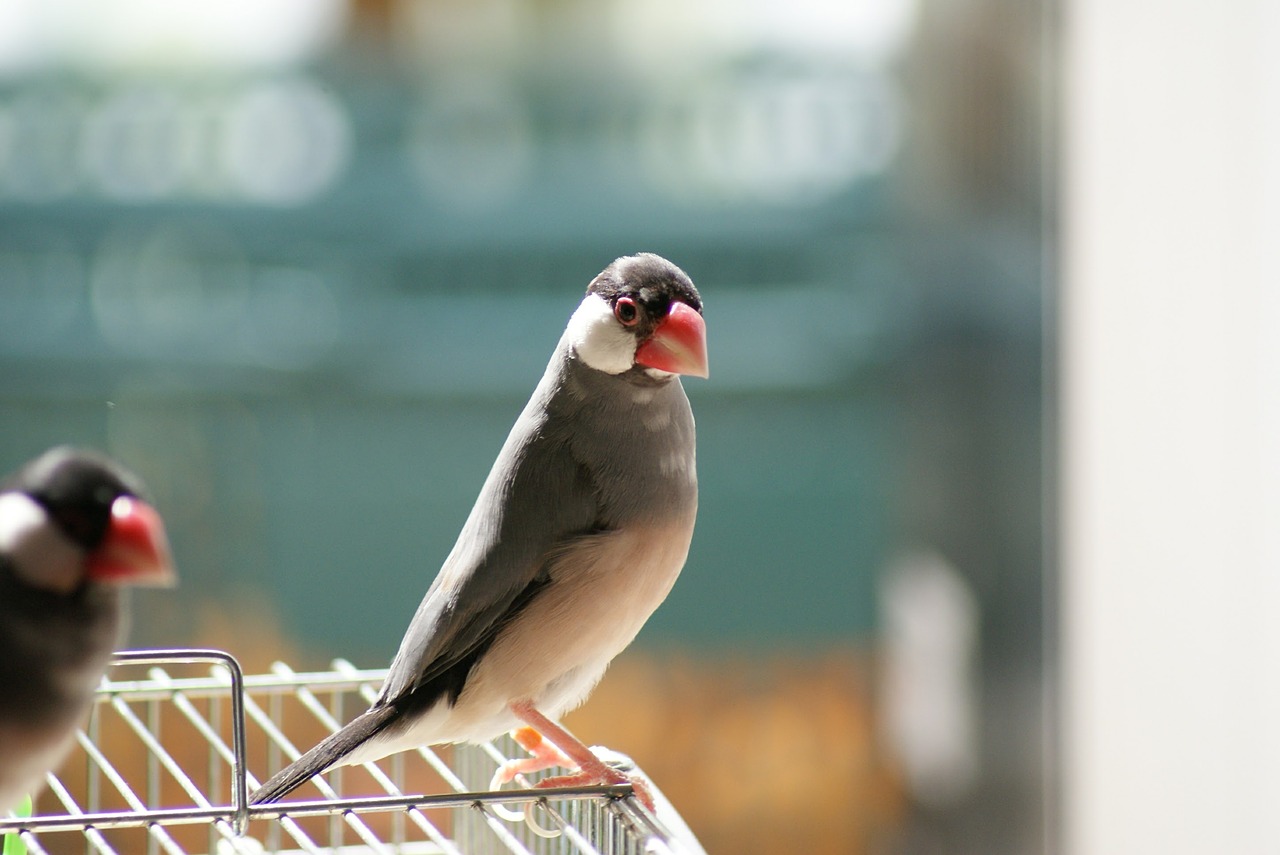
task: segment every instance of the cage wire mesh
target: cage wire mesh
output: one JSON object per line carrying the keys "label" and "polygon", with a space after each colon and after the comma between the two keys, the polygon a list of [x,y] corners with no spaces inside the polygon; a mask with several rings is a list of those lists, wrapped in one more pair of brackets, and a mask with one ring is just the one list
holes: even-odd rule
{"label": "cage wire mesh", "polygon": [[[132,651],[118,654],[100,688],[86,726],[77,735],[77,746],[36,799],[31,816],[0,818],[3,852],[51,853],[179,853],[350,852],[465,855],[489,853],[638,855],[642,853],[703,853],[678,813],[655,787],[655,811],[645,809],[629,785],[530,790],[538,776],[517,779],[518,789],[491,791],[488,785],[499,763],[524,753],[508,736],[480,746],[426,747],[362,766],[340,769],[307,783],[283,803],[250,807],[246,797],[260,781],[368,706],[386,675],[386,670],[361,670],[339,659],[330,671],[299,673],[278,662],[269,674],[244,676],[236,660],[220,650]],[[607,761],[629,764],[621,754]]]}

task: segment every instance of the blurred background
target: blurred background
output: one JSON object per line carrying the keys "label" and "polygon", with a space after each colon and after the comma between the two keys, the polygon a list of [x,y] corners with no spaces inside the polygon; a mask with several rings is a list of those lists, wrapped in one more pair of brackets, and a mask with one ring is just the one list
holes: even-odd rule
{"label": "blurred background", "polygon": [[1042,477],[1046,4],[1019,0],[607,0],[273,0],[167,3],[156,0],[6,0],[0,12],[0,465],[6,472],[55,442],[103,447],[145,477],[169,525],[183,586],[136,599],[134,646],[217,644],[257,671],[277,658],[315,668],[340,655],[363,667],[385,667],[587,282],[616,256],[649,249],[689,272],[706,300],[712,379],[685,382],[699,425],[700,517],[689,562],[670,598],[569,725],[585,738],[630,753],[671,797],[711,852],[1039,852],[1045,831]]}

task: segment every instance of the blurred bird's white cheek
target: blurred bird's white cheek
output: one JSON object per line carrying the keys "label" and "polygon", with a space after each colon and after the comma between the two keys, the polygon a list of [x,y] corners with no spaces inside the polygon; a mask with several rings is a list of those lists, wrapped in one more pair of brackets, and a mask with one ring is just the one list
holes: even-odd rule
{"label": "blurred bird's white cheek", "polygon": [[12,554],[20,550],[27,541],[41,528],[49,524],[48,516],[38,504],[27,496],[17,493],[6,493],[0,496],[0,553]]}
{"label": "blurred bird's white cheek", "polygon": [[39,589],[62,593],[70,592],[79,584],[82,574],[83,552],[64,536],[40,505],[29,497],[20,493],[0,494],[0,552],[9,558],[16,574],[26,582]]}

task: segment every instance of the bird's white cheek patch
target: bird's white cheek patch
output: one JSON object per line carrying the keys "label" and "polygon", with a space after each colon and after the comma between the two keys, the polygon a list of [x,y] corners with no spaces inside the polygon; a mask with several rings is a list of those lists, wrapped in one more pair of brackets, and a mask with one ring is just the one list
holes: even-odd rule
{"label": "bird's white cheek patch", "polygon": [[19,493],[0,493],[0,552],[11,554],[17,552],[36,530],[49,524],[48,516],[39,504],[27,496]]}
{"label": "bird's white cheek patch", "polygon": [[634,363],[636,344],[635,337],[617,322],[607,301],[595,294],[589,294],[582,302],[569,321],[566,333],[575,352],[591,368],[611,374],[619,374],[631,369]]}
{"label": "bird's white cheek patch", "polygon": [[64,594],[72,590],[81,582],[83,553],[52,522],[45,511],[36,501],[20,493],[0,493],[0,551],[9,557],[16,574],[31,586]]}

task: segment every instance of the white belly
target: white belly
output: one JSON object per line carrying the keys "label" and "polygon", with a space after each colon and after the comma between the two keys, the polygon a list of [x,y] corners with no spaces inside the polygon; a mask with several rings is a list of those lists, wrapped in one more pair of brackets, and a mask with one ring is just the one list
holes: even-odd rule
{"label": "white belly", "polygon": [[545,715],[556,719],[582,702],[603,675],[610,661],[630,643],[672,587],[686,559],[693,531],[693,518],[650,528],[635,528],[593,536],[587,545],[567,553],[550,564],[551,584],[538,593],[513,624],[501,633],[473,668],[455,705],[442,701],[413,726],[394,737],[373,741],[346,758],[346,763],[363,762],[426,744],[486,741],[521,724],[508,709],[512,701],[528,699]]}

